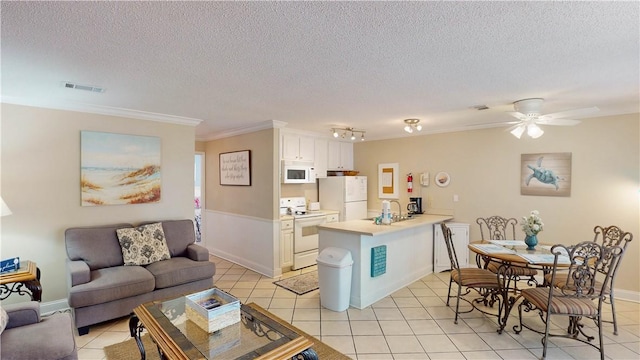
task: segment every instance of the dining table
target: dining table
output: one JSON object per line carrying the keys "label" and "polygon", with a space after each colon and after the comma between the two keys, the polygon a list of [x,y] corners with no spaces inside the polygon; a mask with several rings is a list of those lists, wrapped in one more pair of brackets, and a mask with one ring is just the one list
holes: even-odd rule
{"label": "dining table", "polygon": [[[514,267],[524,267],[539,270],[545,275],[551,272],[554,266],[555,255],[551,251],[552,244],[538,244],[533,250],[529,250],[524,241],[518,240],[481,240],[469,242],[468,248],[478,256],[478,267],[486,266],[491,261],[499,264],[497,275],[500,286],[497,290],[484,294],[485,299],[499,296],[501,300],[497,315],[499,328],[496,332],[501,333],[506,326],[511,311],[520,296],[519,292],[515,284]],[[570,264],[569,256],[561,254],[558,260],[558,268],[568,268]],[[543,281],[535,286],[548,286],[544,276],[542,276]]]}

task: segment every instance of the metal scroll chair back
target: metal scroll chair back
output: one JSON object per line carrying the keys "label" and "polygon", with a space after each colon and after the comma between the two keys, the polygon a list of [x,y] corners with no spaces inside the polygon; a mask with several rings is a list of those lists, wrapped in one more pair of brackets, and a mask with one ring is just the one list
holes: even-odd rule
{"label": "metal scroll chair back", "polygon": [[[555,245],[550,249],[554,256],[554,263],[551,275],[552,283],[556,283],[559,259],[568,259],[569,265],[567,276],[562,275],[559,279],[563,278],[565,283],[560,286],[544,288],[531,288],[522,290],[523,302],[519,305],[520,321],[520,326],[514,326],[514,332],[519,333],[523,327],[544,334],[543,341],[543,359],[545,358],[549,336],[562,336],[580,341],[599,349],[602,360],[604,360],[604,350],[602,330],[602,305],[606,297],[605,290],[610,284],[612,278],[614,266],[609,266],[602,280],[596,280],[604,262],[611,261],[614,265],[623,253],[623,249],[619,246],[603,246],[593,241],[586,241],[570,247],[562,245]],[[544,333],[524,324],[522,315],[523,307],[526,312],[534,310],[539,311],[545,327]],[[550,334],[551,315],[563,315],[570,318],[567,334]],[[597,323],[599,337],[599,346],[591,342],[592,337],[587,336],[582,330],[583,326],[580,322],[582,318],[591,318]],[[586,339],[579,338],[582,334]]]}
{"label": "metal scroll chair back", "polygon": [[622,254],[614,260],[613,258],[606,258],[602,263],[598,270],[601,275],[605,275],[610,271],[612,272],[610,282],[608,287],[604,289],[609,298],[609,302],[611,306],[612,314],[613,331],[614,335],[618,335],[617,319],[615,307],[614,284],[617,272],[627,247],[633,236],[631,233],[622,231],[618,226],[607,226],[609,227],[596,226],[594,229],[594,242],[600,243],[605,247],[618,246],[622,248]]}
{"label": "metal scroll chair back", "polygon": [[477,218],[476,223],[480,226],[481,236],[481,240],[504,240],[509,239],[511,240],[516,239],[515,227],[518,223],[515,218],[507,218],[499,216],[491,216],[486,218]]}
{"label": "metal scroll chair back", "polygon": [[615,262],[609,258],[604,260],[601,264],[601,267],[597,270],[604,275],[609,271],[609,267],[613,269],[612,282],[618,268],[627,246],[633,237],[631,233],[622,231],[619,227],[615,226],[602,227],[597,225],[594,229],[595,236],[594,237],[594,242],[602,244],[603,247],[619,246],[623,249],[623,253],[617,258]]}
{"label": "metal scroll chair back", "polygon": [[453,244],[451,229],[441,222],[441,227],[443,235],[447,249],[451,266],[451,271],[459,271],[460,268],[455,248]]}

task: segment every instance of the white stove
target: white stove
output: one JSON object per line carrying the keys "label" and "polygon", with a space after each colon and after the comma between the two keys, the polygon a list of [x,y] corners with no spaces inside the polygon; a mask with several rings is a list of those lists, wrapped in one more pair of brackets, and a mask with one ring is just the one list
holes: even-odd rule
{"label": "white stove", "polygon": [[325,212],[314,210],[315,211],[307,210],[306,201],[304,197],[291,197],[287,198],[280,198],[280,215],[290,215],[294,217],[294,219],[311,217],[326,216]]}
{"label": "white stove", "polygon": [[294,242],[293,246],[294,252],[292,269],[295,270],[316,264],[316,260],[318,255],[318,246],[319,238],[317,226],[326,223],[326,214],[321,211],[308,211],[306,207],[306,201],[304,197],[293,197],[289,198],[280,198],[280,215],[291,215],[294,219]]}

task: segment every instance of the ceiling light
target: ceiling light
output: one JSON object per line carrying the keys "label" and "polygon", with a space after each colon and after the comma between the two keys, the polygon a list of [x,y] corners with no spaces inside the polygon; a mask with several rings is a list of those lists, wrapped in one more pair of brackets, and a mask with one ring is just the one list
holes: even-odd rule
{"label": "ceiling light", "polygon": [[527,125],[527,133],[530,137],[534,139],[538,138],[543,135],[544,131],[534,123]]}
{"label": "ceiling light", "polygon": [[404,121],[406,125],[403,129],[408,133],[412,133],[414,129],[418,131],[422,131],[422,127],[423,126],[419,125],[420,120],[418,119],[405,119]]}
{"label": "ceiling light", "polygon": [[523,125],[521,125],[511,130],[511,134],[515,136],[516,138],[520,139],[525,130],[525,126]]}
{"label": "ceiling light", "polygon": [[529,123],[522,123],[518,125],[510,131],[512,135],[519,139],[524,133],[526,129],[527,135],[534,139],[536,139],[542,136],[544,132],[536,123],[531,122]]}
{"label": "ceiling light", "polygon": [[365,137],[364,135],[366,131],[362,130],[358,130],[350,127],[345,127],[347,128],[332,128],[331,131],[333,135],[333,137],[338,138],[336,137],[346,138],[347,134],[350,133],[350,140],[355,141],[357,137],[355,136],[360,133],[360,141],[364,141]]}

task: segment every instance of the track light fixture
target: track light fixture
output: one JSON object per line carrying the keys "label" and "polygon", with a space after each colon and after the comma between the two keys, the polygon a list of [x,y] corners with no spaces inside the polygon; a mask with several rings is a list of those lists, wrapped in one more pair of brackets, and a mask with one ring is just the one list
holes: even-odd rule
{"label": "track light fixture", "polygon": [[365,130],[357,130],[353,128],[349,127],[345,127],[347,128],[332,128],[331,131],[333,135],[334,139],[339,137],[344,138],[346,137],[349,132],[350,134],[350,140],[355,141],[357,137],[355,136],[360,133],[360,140],[363,141],[365,140]]}
{"label": "track light fixture", "polygon": [[404,130],[409,133],[411,133],[415,130],[419,131],[423,130],[421,125],[419,125],[420,120],[418,119],[405,119],[404,121],[406,125],[405,124]]}

